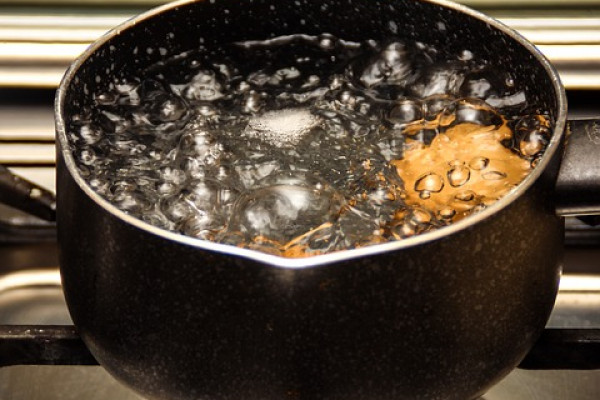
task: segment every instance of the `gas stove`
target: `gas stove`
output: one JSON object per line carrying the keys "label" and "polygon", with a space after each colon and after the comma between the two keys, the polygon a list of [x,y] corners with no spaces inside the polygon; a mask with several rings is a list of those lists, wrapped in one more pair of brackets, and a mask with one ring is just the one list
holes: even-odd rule
{"label": "gas stove", "polygon": [[[0,205],[0,400],[47,400],[60,399],[117,400],[142,399],[106,373],[93,359],[74,331],[61,290],[55,230],[55,225]],[[61,7],[39,6],[48,2],[21,2],[19,6],[0,0],[0,164],[53,191],[55,154],[53,119],[53,91],[69,62],[91,41],[112,26],[160,1],[124,1],[117,7],[109,0],[102,6],[64,0]],[[484,395],[481,400],[597,400],[600,396],[600,303],[600,217],[566,218],[566,250],[564,272],[557,300],[544,336],[522,365]],[[573,8],[566,8],[551,0],[543,10],[535,5],[508,6],[511,2],[488,2],[487,10],[482,2],[473,0],[465,2],[499,18],[517,29],[540,47],[557,67],[568,91],[571,118],[600,116],[600,8],[591,5],[594,1],[568,3]]]}
{"label": "gas stove", "polygon": [[[61,290],[54,225],[3,206],[0,210],[0,389],[3,399],[19,400],[86,399],[141,399],[109,376],[87,351],[73,328]],[[522,400],[545,399],[596,400],[600,395],[600,286],[600,218],[586,217],[581,219],[567,217],[565,239],[567,247],[564,272],[557,301],[543,337],[522,365],[482,397],[486,400]],[[27,147],[53,148],[52,123],[52,92],[39,91],[15,91],[13,96],[1,98],[0,111],[5,120],[15,121],[22,117],[22,123],[13,127],[30,126],[30,130],[12,131],[29,137],[2,144]],[[53,159],[50,151],[40,150],[22,153],[6,150],[6,157],[11,156],[16,170],[52,190],[54,185]],[[593,92],[570,92],[572,116],[587,117],[595,115]]]}
{"label": "gas stove", "polygon": [[[3,399],[20,400],[87,399],[91,400],[120,399],[142,399],[108,375],[95,361],[78,337],[71,323],[61,289],[59,272],[56,266],[56,243],[39,241],[35,243],[3,244],[1,248],[0,292],[0,390]],[[590,246],[593,236],[591,230],[579,222],[569,222],[567,238],[569,244],[565,267],[556,304],[544,334],[536,346],[520,366],[486,394],[481,400],[552,400],[556,399],[587,400],[597,399],[600,394],[600,317],[600,242]],[[582,246],[578,234],[587,228],[586,245]]]}

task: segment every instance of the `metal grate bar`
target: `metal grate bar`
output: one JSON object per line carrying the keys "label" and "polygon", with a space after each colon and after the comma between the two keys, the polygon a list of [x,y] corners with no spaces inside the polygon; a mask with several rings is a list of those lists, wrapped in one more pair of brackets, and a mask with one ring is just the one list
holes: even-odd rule
{"label": "metal grate bar", "polygon": [[[0,367],[15,365],[97,365],[98,363],[81,340],[73,326],[5,326],[0,325]],[[577,370],[600,369],[600,329],[546,329],[519,367],[525,369],[572,369]]]}
{"label": "metal grate bar", "polygon": [[0,326],[0,367],[15,365],[97,365],[98,363],[81,340],[73,326]]}

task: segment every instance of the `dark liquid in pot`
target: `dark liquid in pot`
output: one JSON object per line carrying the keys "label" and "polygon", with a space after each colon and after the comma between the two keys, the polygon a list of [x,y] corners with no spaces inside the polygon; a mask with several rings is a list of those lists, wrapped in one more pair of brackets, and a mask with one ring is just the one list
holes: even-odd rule
{"label": "dark liquid in pot", "polygon": [[112,82],[109,91],[95,96],[95,107],[75,116],[70,125],[73,150],[83,176],[96,191],[120,209],[158,227],[197,237],[289,257],[302,257],[400,239],[437,229],[484,209],[521,182],[542,155],[550,138],[551,124],[545,112],[528,103],[526,90],[518,90],[512,74],[489,66],[466,49],[460,54],[448,54],[419,42],[349,42],[325,34],[318,36],[297,35],[231,44],[215,49],[203,48],[174,57],[149,69],[145,76]]}

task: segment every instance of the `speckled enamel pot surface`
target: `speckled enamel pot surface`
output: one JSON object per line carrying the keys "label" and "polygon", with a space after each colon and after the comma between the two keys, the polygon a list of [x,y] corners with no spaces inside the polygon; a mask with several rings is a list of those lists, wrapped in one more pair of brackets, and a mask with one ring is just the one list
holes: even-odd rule
{"label": "speckled enamel pot surface", "polygon": [[[561,268],[563,224],[555,214],[552,199],[562,145],[566,110],[565,93],[552,66],[531,44],[501,24],[464,7],[441,1],[377,0],[282,1],[278,0],[209,0],[179,2],[156,9],[113,30],[90,47],[67,72],[57,96],[58,174],[58,223],[64,293],[74,322],[93,355],[112,375],[150,399],[257,400],[305,399],[381,400],[400,399],[475,399],[519,364],[542,331],[554,302]],[[468,48],[509,69],[531,100],[550,113],[555,133],[538,167],[516,189],[494,205],[451,226],[406,240],[303,259],[288,259],[186,237],[154,228],[121,212],[94,193],[79,174],[68,141],[70,117],[92,102],[93,95],[105,89],[109,78],[134,75],[164,58],[205,44],[274,37],[294,33],[318,34],[325,32],[350,40],[383,39],[392,34],[458,50]]]}

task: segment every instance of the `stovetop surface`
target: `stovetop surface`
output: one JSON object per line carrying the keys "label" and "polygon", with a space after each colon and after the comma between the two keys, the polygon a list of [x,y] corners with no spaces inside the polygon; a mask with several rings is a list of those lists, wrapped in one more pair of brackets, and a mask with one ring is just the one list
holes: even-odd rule
{"label": "stovetop surface", "polygon": [[[141,398],[117,382],[99,366],[15,366],[0,368],[0,398],[11,400],[42,400],[75,399],[102,400],[132,400]],[[61,289],[59,272],[56,268],[26,269],[5,274],[0,279],[0,324],[71,324]],[[481,400],[597,400],[600,395],[600,371],[538,370],[527,370],[517,369],[487,393]],[[600,275],[567,272],[563,277],[556,305],[547,327],[600,328]],[[600,261],[600,250],[593,256]]]}
{"label": "stovetop surface", "polygon": [[[54,168],[53,89],[25,89],[25,87],[53,87],[74,55],[108,28],[144,8],[166,1],[154,0],[106,0],[100,1],[4,0],[0,12],[0,153],[0,163],[49,188],[54,188]],[[588,89],[568,92],[571,118],[600,116],[600,8],[595,0],[576,1],[542,0],[513,1],[463,0],[468,5],[480,8],[518,30],[541,49],[557,68],[567,89]],[[61,290],[56,245],[53,240],[52,231],[38,221],[0,206],[0,324],[71,324]],[[99,366],[17,366],[0,368],[0,400],[125,400],[142,399],[117,382]],[[569,218],[568,249],[565,262],[565,274],[548,327],[600,328],[600,230]],[[526,370],[516,369],[480,400],[600,400],[600,371]],[[33,226],[39,229],[34,241],[20,228]]]}

